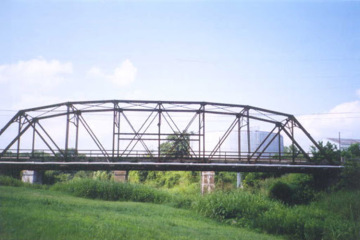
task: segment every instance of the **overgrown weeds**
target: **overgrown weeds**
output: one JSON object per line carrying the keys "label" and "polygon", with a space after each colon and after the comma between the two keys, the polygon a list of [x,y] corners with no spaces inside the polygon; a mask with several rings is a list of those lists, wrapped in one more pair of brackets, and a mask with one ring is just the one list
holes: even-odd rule
{"label": "overgrown weeds", "polygon": [[0,175],[0,186],[6,186],[23,187],[29,187],[39,189],[46,189],[47,187],[48,186],[37,184],[33,184],[27,183],[9,176]]}
{"label": "overgrown weeds", "polygon": [[307,240],[328,239],[360,239],[359,232],[360,204],[358,200],[360,196],[360,192],[345,192],[332,195],[323,195],[321,200],[314,202],[310,205],[288,206],[259,194],[254,194],[244,191],[239,190],[228,193],[218,192],[205,196],[194,201],[192,207],[198,212],[208,217],[214,218],[224,222],[245,227],[260,229],[268,233],[275,234],[287,235],[292,239],[303,239]]}
{"label": "overgrown weeds", "polygon": [[75,196],[96,199],[115,201],[149,202],[159,204],[163,204],[163,203],[177,207],[189,208],[191,200],[185,197],[154,188],[139,184],[121,183],[89,179],[75,179],[68,182],[58,183],[52,186],[51,190],[67,192]]}

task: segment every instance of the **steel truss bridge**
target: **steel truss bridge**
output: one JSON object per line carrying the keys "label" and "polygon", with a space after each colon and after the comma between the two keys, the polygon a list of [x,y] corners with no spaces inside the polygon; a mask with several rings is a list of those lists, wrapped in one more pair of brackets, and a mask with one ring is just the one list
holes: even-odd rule
{"label": "steel truss bridge", "polygon": [[[300,143],[306,141],[321,153],[322,149],[293,115],[246,105],[228,104],[208,102],[173,101],[109,100],[107,101],[86,101],[68,102],[20,110],[0,131],[0,169],[35,170],[59,169],[64,170],[180,170],[203,171],[265,171],[300,172],[337,171],[343,166],[334,165],[324,159],[321,164],[315,164],[311,156]],[[260,139],[253,139],[254,126],[265,130],[265,135]],[[283,153],[283,137],[297,150]],[[273,150],[269,151],[270,145]]]}

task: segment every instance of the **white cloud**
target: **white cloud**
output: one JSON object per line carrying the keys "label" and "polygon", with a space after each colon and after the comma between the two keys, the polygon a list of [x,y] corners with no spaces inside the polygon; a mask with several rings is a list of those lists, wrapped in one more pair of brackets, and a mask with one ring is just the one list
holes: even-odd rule
{"label": "white cloud", "polygon": [[340,131],[342,138],[353,138],[360,139],[360,126],[359,122],[360,118],[360,101],[353,101],[340,104],[336,106],[326,113],[310,115],[302,116],[298,117],[300,122],[314,138],[316,141],[324,140],[331,137],[337,137]]}
{"label": "white cloud", "polygon": [[66,63],[62,63],[58,60],[54,60],[48,61],[42,58],[37,58],[26,61],[20,61],[16,63],[12,64],[0,65],[0,84],[7,84],[8,89],[16,92],[21,94],[26,93],[30,93],[49,90],[54,89],[57,85],[66,79],[62,76],[65,74],[70,74],[73,72],[72,63],[68,62]]}
{"label": "white cloud", "polygon": [[134,81],[136,76],[137,70],[129,60],[126,60],[118,67],[114,70],[114,73],[111,78],[112,82],[120,86],[129,84],[130,83]]}
{"label": "white cloud", "polygon": [[101,69],[97,67],[93,67],[88,71],[87,75],[91,77],[104,77],[104,75],[101,70]]}
{"label": "white cloud", "polygon": [[123,61],[119,66],[115,68],[112,74],[105,74],[100,68],[96,67],[91,68],[88,72],[88,76],[95,78],[103,78],[115,84],[115,85],[122,86],[128,85],[134,81],[136,77],[137,73],[137,68],[133,65],[131,61],[127,59],[127,60]]}

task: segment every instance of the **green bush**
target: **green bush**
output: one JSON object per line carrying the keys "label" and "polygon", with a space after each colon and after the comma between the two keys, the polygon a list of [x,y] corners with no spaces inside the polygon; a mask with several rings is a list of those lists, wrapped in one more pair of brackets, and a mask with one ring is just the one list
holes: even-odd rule
{"label": "green bush", "polygon": [[17,179],[21,179],[21,171],[19,170],[12,170],[9,169],[5,170],[0,170],[0,175],[3,175],[11,177]]}
{"label": "green bush", "polygon": [[38,189],[47,189],[47,186],[39,184],[33,184],[25,182],[22,182],[21,180],[8,176],[1,176],[0,174],[0,186],[5,186],[22,187],[28,187]]}
{"label": "green bush", "polygon": [[[44,171],[43,180],[43,184],[52,185],[58,182],[65,182],[71,180],[77,173],[77,171],[66,171],[50,170],[46,170],[48,171]],[[81,172],[85,172],[83,171],[78,171]]]}
{"label": "green bush", "polygon": [[14,187],[24,186],[24,182],[21,181],[21,180],[13,178],[14,177],[6,176],[1,176],[0,174],[0,185],[3,186],[16,186]]}
{"label": "green bush", "polygon": [[293,191],[289,185],[280,181],[278,181],[270,187],[269,194],[270,198],[271,198],[282,201],[283,203],[290,204],[292,203],[293,193]]}
{"label": "green bush", "polygon": [[243,223],[250,226],[254,225],[256,220],[266,211],[272,207],[276,203],[269,200],[265,197],[261,195],[257,195],[244,191],[234,191],[226,193],[220,191],[201,197],[197,198],[193,203],[192,208],[203,215],[223,221],[231,219],[235,219],[238,223]]}
{"label": "green bush", "polygon": [[182,186],[189,185],[195,182],[200,182],[200,176],[199,172],[189,171],[130,171],[129,177],[129,181],[133,183],[142,183],[153,187],[170,189],[176,187]]}
{"label": "green bush", "polygon": [[279,202],[273,201],[261,195],[252,194],[248,192],[238,190],[231,192],[216,192],[194,200],[192,207],[197,212],[220,221],[229,223],[244,227],[249,227],[263,230],[271,234],[277,234],[288,235],[290,239],[297,239],[312,240],[323,239],[325,240],[360,239],[359,233],[360,205],[360,192],[333,193],[324,195],[321,199],[309,205],[288,206],[284,205]]}
{"label": "green bush", "polygon": [[[265,193],[267,192],[270,198],[282,201],[284,203],[291,205],[303,204],[307,204],[315,198],[315,194],[316,192],[314,186],[314,179],[312,175],[304,174],[288,174],[276,179],[267,179],[260,184],[261,192]],[[261,188],[263,188],[269,189],[267,190]]]}
{"label": "green bush", "polygon": [[259,188],[261,185],[263,180],[270,179],[272,179],[276,177],[279,177],[283,174],[279,173],[271,173],[263,172],[265,173],[259,172],[252,172],[248,173],[243,173],[243,177],[244,177],[243,181],[243,185],[247,188]]}
{"label": "green bush", "polygon": [[352,189],[360,189],[360,183],[359,179],[360,175],[360,161],[358,160],[349,160],[345,162],[345,167],[341,173],[340,178],[341,176],[340,186],[341,188]]}

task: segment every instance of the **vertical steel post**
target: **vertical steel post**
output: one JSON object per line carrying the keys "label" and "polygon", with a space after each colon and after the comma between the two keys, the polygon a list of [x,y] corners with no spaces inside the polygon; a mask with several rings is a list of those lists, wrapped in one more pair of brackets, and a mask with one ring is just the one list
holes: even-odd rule
{"label": "vertical steel post", "polygon": [[20,136],[22,125],[22,116],[19,117],[18,133],[17,148],[17,159],[19,159],[20,151],[20,144],[21,136]]}
{"label": "vertical steel post", "polygon": [[198,136],[198,141],[199,139],[198,144],[199,142],[198,151],[198,155],[200,159],[201,157],[201,118],[200,111],[196,114],[198,114],[198,131],[199,129]]}
{"label": "vertical steel post", "polygon": [[79,129],[79,113],[80,115],[79,111],[77,114],[76,112],[76,133],[75,148],[75,153],[77,157],[78,155],[78,145]]}
{"label": "vertical steel post", "polygon": [[160,156],[161,152],[160,154],[161,137],[161,117],[162,113],[161,108],[161,103],[159,103],[158,106],[159,110],[158,108],[158,157],[160,160]]}
{"label": "vertical steel post", "polygon": [[206,152],[204,151],[206,151],[205,146],[205,139],[206,141],[205,132],[205,105],[203,105],[203,117],[202,119],[203,123],[202,127],[203,125],[203,157],[205,162],[205,156]]}
{"label": "vertical steel post", "polygon": [[36,125],[36,121],[34,121],[33,135],[32,138],[32,154],[31,152],[32,157],[34,157],[35,145],[35,136],[36,130],[35,132]]}
{"label": "vertical steel post", "polygon": [[115,156],[115,138],[116,132],[115,134],[116,126],[116,103],[114,103],[113,116],[113,132],[112,147],[112,156],[113,160]]}
{"label": "vertical steel post", "polygon": [[69,136],[69,130],[70,116],[69,111],[70,113],[70,106],[68,103],[67,107],[66,124],[66,129],[65,146],[65,159],[66,161],[68,156],[68,152]]}
{"label": "vertical steel post", "polygon": [[280,133],[281,131],[281,127],[279,126],[278,132],[279,130],[278,137],[278,149],[279,153],[278,151],[279,159],[279,161],[281,161],[281,157],[282,159],[281,154],[281,137]]}
{"label": "vertical steel post", "polygon": [[117,157],[121,156],[120,155],[120,118],[121,116],[120,111],[117,111],[117,131],[118,129],[117,134]]}
{"label": "vertical steel post", "polygon": [[251,150],[250,141],[250,122],[249,113],[249,109],[247,109],[247,136],[248,150],[247,148],[248,152],[248,156],[247,154],[248,162],[250,162],[250,154]]}
{"label": "vertical steel post", "polygon": [[238,158],[240,162],[241,160],[241,120],[240,115],[237,116],[238,120]]}
{"label": "vertical steel post", "polygon": [[294,164],[295,160],[295,150],[294,135],[294,122],[295,121],[291,120],[291,128],[292,144],[292,149],[293,147],[292,156],[292,161]]}

